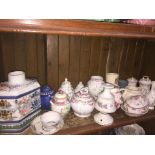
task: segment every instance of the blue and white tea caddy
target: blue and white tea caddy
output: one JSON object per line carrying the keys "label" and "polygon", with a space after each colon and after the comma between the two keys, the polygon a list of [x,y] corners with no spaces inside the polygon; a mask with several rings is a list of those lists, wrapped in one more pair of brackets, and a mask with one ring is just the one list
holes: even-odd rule
{"label": "blue and white tea caddy", "polygon": [[28,79],[25,77],[25,73],[22,71],[13,71],[15,72],[10,72],[8,75],[8,81],[2,82],[0,84],[0,133],[8,133],[21,132],[25,130],[30,124],[33,119],[40,114],[41,110],[40,88],[40,84],[34,79]]}
{"label": "blue and white tea caddy", "polygon": [[53,99],[55,93],[53,89],[52,89],[48,86],[43,86],[41,89],[41,106],[43,110],[51,110],[51,104],[50,103],[51,99]]}

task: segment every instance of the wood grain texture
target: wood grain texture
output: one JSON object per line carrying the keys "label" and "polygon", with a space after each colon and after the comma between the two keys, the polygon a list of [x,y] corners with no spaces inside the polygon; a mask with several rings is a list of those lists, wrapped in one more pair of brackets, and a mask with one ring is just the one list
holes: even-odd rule
{"label": "wood grain texture", "polygon": [[[74,115],[75,114],[71,111],[64,119],[64,125],[62,129],[56,133],[54,134],[61,135],[80,135],[95,134],[102,131],[106,131],[111,129],[120,127],[126,125],[137,123],[145,122],[146,123],[152,119],[153,121],[155,118],[155,111],[149,111],[147,114],[140,117],[132,117],[126,116],[122,110],[120,109],[111,115],[113,116],[114,120],[113,124],[108,126],[102,126],[95,123],[93,117],[96,112],[95,110],[91,116],[92,117],[84,118],[80,118]],[[24,133],[24,134],[28,134],[30,135],[35,134],[30,128],[29,130]],[[153,131],[152,129],[152,134],[155,134],[155,130]],[[152,124],[151,126],[153,126]]]}
{"label": "wood grain texture", "polygon": [[59,72],[58,68],[59,64],[58,65],[59,61],[58,48],[58,35],[47,35],[47,81],[48,85],[49,85],[56,90],[58,89],[59,85]]}
{"label": "wood grain texture", "polygon": [[7,80],[7,76],[8,72],[17,70],[21,70],[25,72],[27,77],[34,77],[38,79],[41,84],[45,84],[45,78],[46,80],[45,71],[45,59],[46,55],[45,52],[46,48],[45,43],[45,36],[43,35],[15,33],[0,33],[0,47],[1,51],[0,55],[2,56],[0,59],[2,59],[1,61],[1,65],[3,74],[0,75],[0,77],[2,81]]}
{"label": "wood grain texture", "polygon": [[69,62],[69,80],[73,83],[71,84],[75,87],[79,81],[80,71],[80,59],[81,43],[81,37],[77,36],[70,36],[70,47]]}
{"label": "wood grain texture", "polygon": [[69,48],[70,50],[69,45],[69,36],[61,35],[59,37],[59,59],[58,57],[59,61],[59,85],[66,79],[64,78],[68,78],[69,76]]}
{"label": "wood grain texture", "polygon": [[4,20],[0,20],[0,31],[15,32],[43,33],[50,34],[73,35],[94,36],[104,36],[121,37],[142,38],[155,38],[155,26],[148,26],[129,24],[122,24],[114,23],[98,22],[89,20],[66,20],[68,19],[61,20],[63,19],[57,20],[38,20],[40,19],[34,20],[29,19],[15,20],[8,20],[2,19]]}
{"label": "wood grain texture", "polygon": [[141,78],[143,75],[147,75],[150,76],[151,80],[155,80],[155,72],[154,68],[155,64],[155,40],[149,40],[148,42],[147,40],[146,47],[144,50],[143,63],[140,65],[142,65],[141,74]]}
{"label": "wood grain texture", "polygon": [[80,60],[80,68],[79,81],[82,81],[85,85],[89,79],[89,75],[90,63],[91,59],[90,61],[91,45],[90,47],[91,43],[91,38],[89,37],[82,37],[81,40],[81,45]]}

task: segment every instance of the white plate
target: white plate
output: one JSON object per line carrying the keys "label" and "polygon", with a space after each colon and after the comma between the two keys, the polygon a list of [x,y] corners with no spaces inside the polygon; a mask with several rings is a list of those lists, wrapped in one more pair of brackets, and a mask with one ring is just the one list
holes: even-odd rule
{"label": "white plate", "polygon": [[63,127],[64,123],[63,119],[61,118],[58,124],[53,127],[50,131],[45,131],[42,126],[42,124],[40,120],[40,117],[41,115],[37,117],[32,121],[31,126],[31,128],[33,132],[40,135],[40,134],[47,135],[53,134],[57,132]]}

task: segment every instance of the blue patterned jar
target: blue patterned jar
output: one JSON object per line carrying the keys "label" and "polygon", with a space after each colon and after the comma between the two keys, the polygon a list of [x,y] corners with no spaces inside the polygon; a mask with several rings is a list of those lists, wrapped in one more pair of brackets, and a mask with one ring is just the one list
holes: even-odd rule
{"label": "blue patterned jar", "polygon": [[48,86],[43,86],[41,89],[41,106],[43,110],[51,110],[51,106],[50,102],[52,98],[53,98],[55,93],[53,89],[52,89]]}

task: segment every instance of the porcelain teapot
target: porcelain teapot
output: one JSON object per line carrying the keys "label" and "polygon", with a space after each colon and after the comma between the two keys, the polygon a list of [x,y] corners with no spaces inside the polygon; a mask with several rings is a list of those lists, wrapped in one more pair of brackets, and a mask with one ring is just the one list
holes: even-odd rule
{"label": "porcelain teapot", "polygon": [[128,86],[125,88],[120,89],[120,90],[122,93],[123,100],[125,101],[131,97],[133,96],[142,95],[141,92],[141,88],[139,87],[132,86]]}

